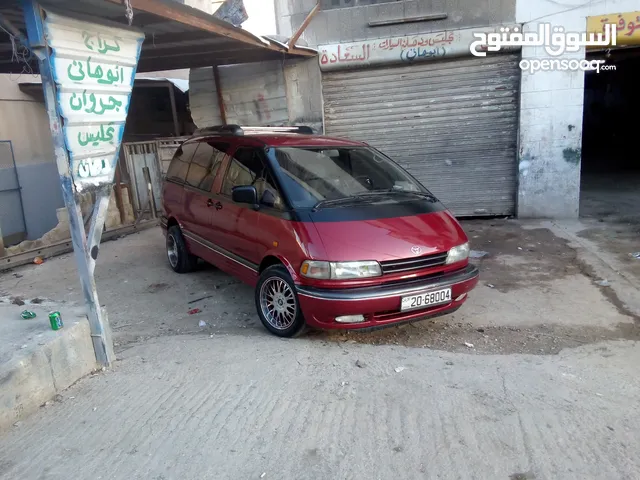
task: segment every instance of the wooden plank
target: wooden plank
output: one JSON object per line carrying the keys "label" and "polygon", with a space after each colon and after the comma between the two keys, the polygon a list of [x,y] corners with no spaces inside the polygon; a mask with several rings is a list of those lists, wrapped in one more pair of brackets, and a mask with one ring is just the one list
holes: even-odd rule
{"label": "wooden plank", "polygon": [[[35,249],[13,255],[0,258],[0,272],[5,271],[23,265],[32,263],[34,258],[38,256],[44,259],[49,258],[73,251],[72,241],[69,239],[39,249]],[[105,232],[102,236],[102,242],[119,238],[120,236],[127,235],[148,229],[159,225],[159,221],[155,219],[153,220],[141,222],[136,225],[129,225]]]}
{"label": "wooden plank", "polygon": [[301,25],[287,43],[290,48],[295,48],[296,43],[304,31],[308,26],[313,18],[318,12],[320,9],[320,1],[318,1],[314,7],[307,16]]}
{"label": "wooden plank", "polygon": [[213,71],[216,91],[219,107],[220,114],[223,124],[227,124],[227,120],[226,109],[224,103],[218,66],[213,66]]}

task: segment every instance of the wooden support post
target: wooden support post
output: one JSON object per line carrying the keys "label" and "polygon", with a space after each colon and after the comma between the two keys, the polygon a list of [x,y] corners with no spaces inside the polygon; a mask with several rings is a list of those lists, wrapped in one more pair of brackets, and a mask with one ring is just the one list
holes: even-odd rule
{"label": "wooden support post", "polygon": [[116,204],[119,211],[120,219],[122,225],[124,225],[126,218],[126,213],[124,209],[124,205],[123,200],[121,186],[121,179],[120,162],[118,161],[116,165],[115,176],[115,194]]}
{"label": "wooden support post", "polygon": [[295,48],[296,43],[313,18],[318,12],[320,9],[320,0],[319,0],[311,11],[307,16],[301,25],[291,38],[287,42],[289,49]]}
{"label": "wooden support post", "polygon": [[221,82],[220,79],[218,66],[214,65],[213,68],[214,79],[217,96],[219,105],[219,109],[221,118],[223,124],[227,125],[227,120],[226,111],[222,94]]}

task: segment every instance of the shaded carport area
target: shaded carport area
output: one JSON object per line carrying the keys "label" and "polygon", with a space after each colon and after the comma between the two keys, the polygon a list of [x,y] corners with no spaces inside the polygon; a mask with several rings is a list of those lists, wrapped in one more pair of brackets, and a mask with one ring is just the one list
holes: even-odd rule
{"label": "shaded carport area", "polygon": [[[218,65],[226,65],[309,56],[315,56],[315,50],[297,46],[288,49],[286,45],[259,37],[197,9],[169,0],[132,0],[125,2],[118,0],[51,0],[39,3],[44,7],[63,14],[84,19],[110,23],[124,27],[132,27],[142,30],[146,35],[137,69],[139,73]],[[26,31],[21,0],[4,0],[0,8],[0,73],[39,73],[36,58],[30,54],[23,41],[26,36]]]}

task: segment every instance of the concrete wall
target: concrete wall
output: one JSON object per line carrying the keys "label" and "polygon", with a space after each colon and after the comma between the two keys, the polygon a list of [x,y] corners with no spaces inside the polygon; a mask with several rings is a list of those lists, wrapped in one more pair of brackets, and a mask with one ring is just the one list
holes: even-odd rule
{"label": "concrete wall", "polygon": [[[47,116],[42,98],[35,97],[22,92],[18,85],[22,82],[40,82],[39,77],[24,75],[0,75],[0,140],[10,140],[13,147],[19,181],[22,188],[22,199],[26,219],[27,239],[37,239],[57,224],[56,209],[63,205]],[[0,171],[0,177],[10,174],[9,170],[5,172]]]}
{"label": "concrete wall", "polygon": [[[478,26],[486,26],[514,21],[515,15],[515,0],[408,0],[365,6],[325,9],[318,13],[301,37],[312,46],[331,43],[357,41],[361,40],[422,33]],[[316,3],[316,0],[275,0],[278,35],[290,36],[296,31]],[[380,27],[368,27],[368,21],[394,19],[427,15],[446,12],[447,19]]]}
{"label": "concrete wall", "polygon": [[[523,71],[520,106],[521,110],[520,127],[518,217],[578,218],[579,205],[584,87],[584,71],[539,71],[533,74]],[[570,32],[584,32],[586,28],[586,17],[640,10],[640,0],[611,0],[587,3],[576,0],[574,8],[568,8],[568,4],[549,0],[517,0],[516,22],[525,24],[524,31],[537,31],[540,22],[550,23],[554,26],[561,26]],[[543,47],[523,47],[522,59],[549,58]],[[575,53],[566,52],[562,58],[584,58],[586,51],[582,50]]]}
{"label": "concrete wall", "polygon": [[[228,123],[234,123],[242,125],[277,125],[296,124],[309,125],[318,131],[322,130],[322,112],[320,74],[317,58],[305,60],[261,62],[220,67],[219,71],[222,95]],[[200,128],[222,123],[212,67],[191,69],[189,98],[191,113],[195,124]]]}
{"label": "concrete wall", "polygon": [[299,125],[308,125],[321,134],[323,127],[322,121],[323,117],[322,108],[321,85],[321,77],[317,58],[297,60],[285,62],[284,72],[286,87],[289,123]]}

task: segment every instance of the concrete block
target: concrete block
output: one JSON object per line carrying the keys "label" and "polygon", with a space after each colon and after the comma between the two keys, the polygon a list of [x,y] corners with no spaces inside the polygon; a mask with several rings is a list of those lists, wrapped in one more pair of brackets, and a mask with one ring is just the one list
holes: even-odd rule
{"label": "concrete block", "polygon": [[61,310],[65,328],[58,331],[51,330],[48,323],[47,311],[43,306],[31,307],[38,315],[34,320],[22,320],[19,315],[21,307],[4,305],[0,306],[0,336],[3,340],[0,346],[0,430],[7,428],[35,411],[42,405],[83,377],[96,369],[95,355],[91,338],[89,325],[85,316],[79,317],[79,313],[69,310]]}

